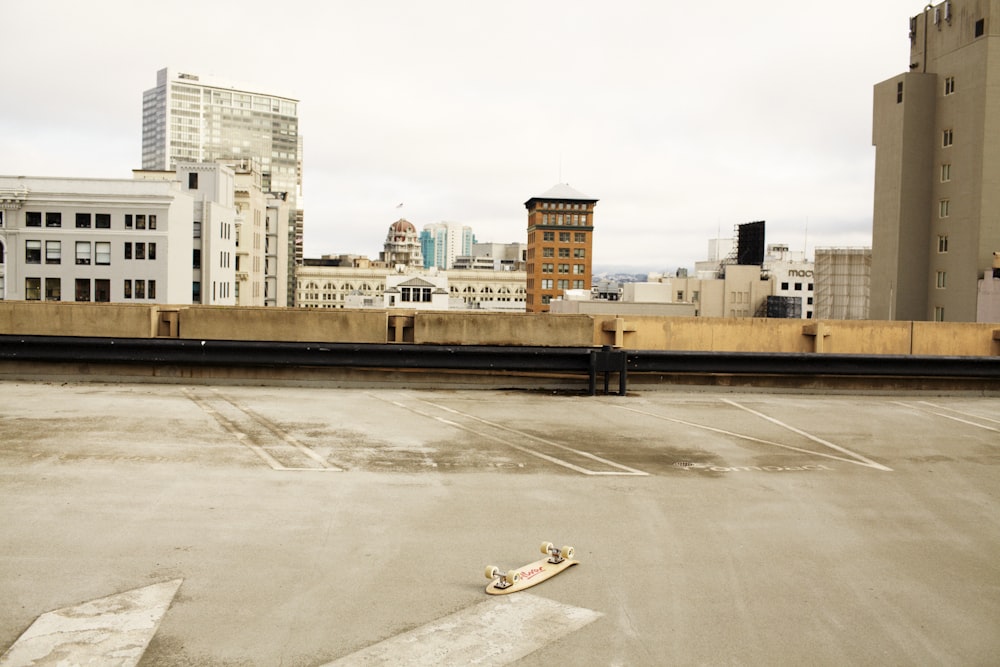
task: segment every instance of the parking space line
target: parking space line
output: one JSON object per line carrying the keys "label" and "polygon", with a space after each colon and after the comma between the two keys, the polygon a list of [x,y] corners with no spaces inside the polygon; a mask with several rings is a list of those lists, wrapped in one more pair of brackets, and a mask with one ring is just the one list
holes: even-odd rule
{"label": "parking space line", "polygon": [[505,665],[510,664],[551,643],[599,619],[603,614],[593,610],[568,605],[522,592],[516,596],[488,600],[378,643],[322,666],[335,667],[350,665],[384,666],[409,665]]}
{"label": "parking space line", "polygon": [[729,399],[721,399],[723,402],[738,408],[804,437],[819,444],[859,460],[868,466],[877,469],[885,471],[891,471],[893,470],[862,455],[823,439],[785,423],[777,419],[738,403]]}
{"label": "parking space line", "polygon": [[287,444],[292,446],[312,460],[317,461],[319,468],[310,468],[284,465],[262,447],[251,441],[247,434],[242,431],[236,423],[211,406],[208,401],[188,389],[184,389],[183,393],[207,414],[212,417],[228,432],[260,458],[271,468],[278,471],[344,472],[344,469],[328,463],[317,454],[282,430],[278,426],[227,398],[215,391],[219,399],[225,401],[242,412],[278,437]]}
{"label": "parking space line", "polygon": [[423,399],[413,399],[446,412],[461,416],[467,419],[541,443],[554,448],[564,450],[616,469],[611,471],[599,471],[591,470],[564,460],[515,443],[482,430],[478,430],[457,422],[421,411],[413,407],[397,401],[370,394],[373,398],[387,402],[414,413],[494,441],[532,456],[588,476],[648,476],[648,473],[608,460],[590,453],[579,450],[493,422],[478,417],[474,415],[457,410]]}
{"label": "parking space line", "polygon": [[662,420],[752,442],[817,456],[855,465],[860,465],[864,467],[871,467],[885,471],[892,471],[892,469],[877,463],[873,465],[856,459],[843,457],[831,454],[771,441],[702,424],[692,422],[622,405],[614,405],[613,407]]}
{"label": "parking space line", "polygon": [[[917,407],[917,409],[927,413],[974,427],[993,432],[1000,432],[1000,429],[985,425],[941,412],[934,411],[937,410],[944,410],[976,419],[1000,424],[1000,421],[977,415],[957,410],[925,401],[919,401],[920,404],[928,406],[936,410],[930,410]],[[915,407],[915,406],[894,400],[894,403],[907,407]]]}

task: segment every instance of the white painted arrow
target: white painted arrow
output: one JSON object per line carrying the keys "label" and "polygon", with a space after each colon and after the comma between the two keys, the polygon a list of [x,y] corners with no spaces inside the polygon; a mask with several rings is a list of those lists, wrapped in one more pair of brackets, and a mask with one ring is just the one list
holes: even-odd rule
{"label": "white painted arrow", "polygon": [[566,605],[528,594],[519,594],[488,600],[394,637],[322,666],[333,667],[362,664],[370,667],[384,665],[507,665],[600,618],[603,614],[593,610]]}
{"label": "white painted arrow", "polygon": [[82,666],[91,665],[103,667],[133,667],[138,663],[171,603],[182,581],[178,579],[128,591],[42,614],[0,658],[0,667]]}

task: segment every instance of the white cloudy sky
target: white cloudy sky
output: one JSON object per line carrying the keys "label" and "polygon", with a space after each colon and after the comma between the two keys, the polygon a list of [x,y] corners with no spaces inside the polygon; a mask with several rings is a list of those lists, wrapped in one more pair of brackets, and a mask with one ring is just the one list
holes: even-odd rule
{"label": "white cloudy sky", "polygon": [[704,258],[708,239],[750,220],[767,220],[768,241],[803,247],[870,244],[874,150],[871,145],[872,85],[906,70],[909,61],[908,18],[924,6],[911,0],[841,3],[795,0],[697,2],[518,0],[488,3],[471,0],[342,0],[269,2],[218,0],[181,4],[113,0],[4,2],[0,174],[129,178],[141,162],[141,97],[163,67],[244,83],[301,100],[307,257],[333,253],[378,254],[389,224],[402,215],[419,226],[444,220],[471,225],[479,241],[524,241],[527,199],[562,181],[597,199],[594,265],[670,270]]}

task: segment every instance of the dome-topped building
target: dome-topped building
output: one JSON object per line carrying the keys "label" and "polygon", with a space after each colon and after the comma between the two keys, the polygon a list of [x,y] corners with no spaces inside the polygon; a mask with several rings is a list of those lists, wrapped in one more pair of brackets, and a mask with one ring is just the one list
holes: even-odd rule
{"label": "dome-topped building", "polygon": [[390,225],[384,245],[384,249],[380,254],[379,259],[390,267],[400,265],[404,266],[422,268],[423,264],[419,234],[415,226],[407,220],[401,218]]}

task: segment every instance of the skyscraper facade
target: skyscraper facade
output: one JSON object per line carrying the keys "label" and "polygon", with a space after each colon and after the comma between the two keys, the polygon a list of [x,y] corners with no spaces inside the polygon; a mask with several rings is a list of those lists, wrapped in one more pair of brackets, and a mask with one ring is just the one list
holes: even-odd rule
{"label": "skyscraper facade", "polygon": [[293,304],[295,258],[301,255],[301,231],[302,213],[299,209],[302,179],[302,142],[299,134],[298,99],[246,89],[227,83],[205,79],[195,74],[176,72],[165,68],[157,72],[157,85],[143,93],[142,165],[144,170],[174,170],[178,163],[223,161],[238,169],[259,165],[262,192],[280,196],[288,205],[287,238],[279,240],[287,249],[287,276],[281,281],[289,291],[277,301]]}
{"label": "skyscraper facade", "polygon": [[876,148],[870,314],[873,319],[961,321],[976,321],[978,284],[992,264],[993,251],[1000,250],[1000,27],[994,20],[1000,18],[1000,0],[951,0],[930,6],[910,19],[909,71],[874,86],[873,142]]}
{"label": "skyscraper facade", "polygon": [[426,225],[420,235],[422,255],[425,268],[451,269],[454,265],[456,257],[471,255],[473,245],[475,241],[471,227],[452,222],[443,222]]}
{"label": "skyscraper facade", "polygon": [[590,289],[592,277],[593,213],[598,200],[587,196],[564,184],[559,184],[541,195],[529,199],[525,204],[528,214],[528,239],[526,256],[527,288],[526,311],[531,312],[549,312],[549,303],[569,289]]}

